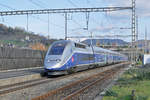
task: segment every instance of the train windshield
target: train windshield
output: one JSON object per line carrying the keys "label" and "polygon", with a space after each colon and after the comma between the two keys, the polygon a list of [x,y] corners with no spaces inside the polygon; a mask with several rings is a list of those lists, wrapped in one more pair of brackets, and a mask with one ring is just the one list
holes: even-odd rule
{"label": "train windshield", "polygon": [[66,42],[61,42],[53,44],[54,45],[50,48],[52,49],[50,50],[48,55],[62,55],[63,52],[67,44]]}

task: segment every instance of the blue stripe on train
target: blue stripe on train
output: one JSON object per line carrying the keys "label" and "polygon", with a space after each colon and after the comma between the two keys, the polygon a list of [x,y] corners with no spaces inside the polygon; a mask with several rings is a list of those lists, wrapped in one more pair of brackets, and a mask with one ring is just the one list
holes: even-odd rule
{"label": "blue stripe on train", "polygon": [[106,63],[108,61],[112,62],[110,61],[116,61],[123,60],[123,58],[121,57],[108,55],[110,56],[106,55],[108,56],[106,56],[102,54],[93,54],[95,55],[91,54],[87,54],[79,53],[74,53],[72,57],[68,60],[66,64],[65,64],[59,68],[46,68],[52,71],[54,71],[58,70],[58,71],[62,70],[66,70],[77,65],[83,64],[98,63],[102,62]]}

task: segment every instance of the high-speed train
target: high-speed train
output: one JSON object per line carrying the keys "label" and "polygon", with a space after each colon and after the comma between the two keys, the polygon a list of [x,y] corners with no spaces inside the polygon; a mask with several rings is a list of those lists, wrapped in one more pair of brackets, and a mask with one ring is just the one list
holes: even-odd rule
{"label": "high-speed train", "polygon": [[47,75],[59,75],[66,74],[83,70],[91,68],[98,66],[103,66],[107,64],[111,64],[120,62],[127,61],[128,60],[127,56],[121,54],[116,52],[105,49],[99,47],[93,46],[89,46],[85,44],[81,43],[74,42],[69,40],[61,40],[53,43],[49,48],[45,57],[44,64],[44,68]]}

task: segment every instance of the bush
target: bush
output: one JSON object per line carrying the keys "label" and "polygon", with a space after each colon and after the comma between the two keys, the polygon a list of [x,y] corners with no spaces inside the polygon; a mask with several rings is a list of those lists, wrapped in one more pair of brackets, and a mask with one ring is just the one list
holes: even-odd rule
{"label": "bush", "polygon": [[142,61],[139,61],[135,64],[138,65],[142,65]]}
{"label": "bush", "polygon": [[120,97],[115,100],[132,100],[132,96],[130,95],[125,95],[127,96]]}
{"label": "bush", "polygon": [[119,95],[117,93],[112,90],[107,90],[104,96],[110,96],[117,97]]}
{"label": "bush", "polygon": [[131,69],[125,72],[125,75],[131,75],[133,80],[150,80],[150,68],[144,67],[146,68],[132,69]]}
{"label": "bush", "polygon": [[137,95],[136,100],[147,100],[149,98],[146,96],[138,96]]}
{"label": "bush", "polygon": [[145,70],[141,69],[140,71],[140,69],[136,72],[136,76],[133,77],[133,79],[142,80],[150,80],[150,71],[148,70],[147,70],[143,69]]}
{"label": "bush", "polygon": [[[120,97],[115,100],[133,100],[133,99],[131,95],[125,95],[127,96]],[[146,96],[135,96],[135,99],[134,100],[147,100],[149,98]]]}

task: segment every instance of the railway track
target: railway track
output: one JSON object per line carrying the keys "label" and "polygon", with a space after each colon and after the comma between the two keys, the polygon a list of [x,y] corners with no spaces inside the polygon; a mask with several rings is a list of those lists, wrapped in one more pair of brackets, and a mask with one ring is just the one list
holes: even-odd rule
{"label": "railway track", "polygon": [[54,81],[67,78],[67,77],[74,76],[78,74],[85,73],[87,73],[91,71],[99,69],[100,70],[102,70],[104,67],[100,68],[92,69],[91,70],[80,72],[69,75],[58,77],[52,78],[48,78],[44,77],[39,79],[33,80],[28,81],[14,84],[2,86],[0,86],[0,96],[13,92],[27,88],[28,88],[42,84]]}
{"label": "railway track", "polygon": [[[121,68],[124,68],[122,67],[126,65],[129,63],[125,63],[123,64],[122,64],[113,65],[117,67],[101,72],[96,74],[83,79],[77,81],[70,84],[57,89],[51,91],[41,96],[33,98],[32,100],[76,100],[80,99],[82,100],[83,98],[89,96],[85,94],[88,94],[88,91],[87,90],[92,89],[93,86],[101,85],[102,84],[107,80],[112,78],[116,73],[120,71]],[[93,92],[91,90],[89,91]]]}
{"label": "railway track", "polygon": [[42,84],[42,83],[51,81],[53,79],[40,78],[42,79],[38,79],[24,82],[14,84],[10,85],[1,86],[0,89],[0,96],[6,94],[19,90],[27,88],[40,84]]}

